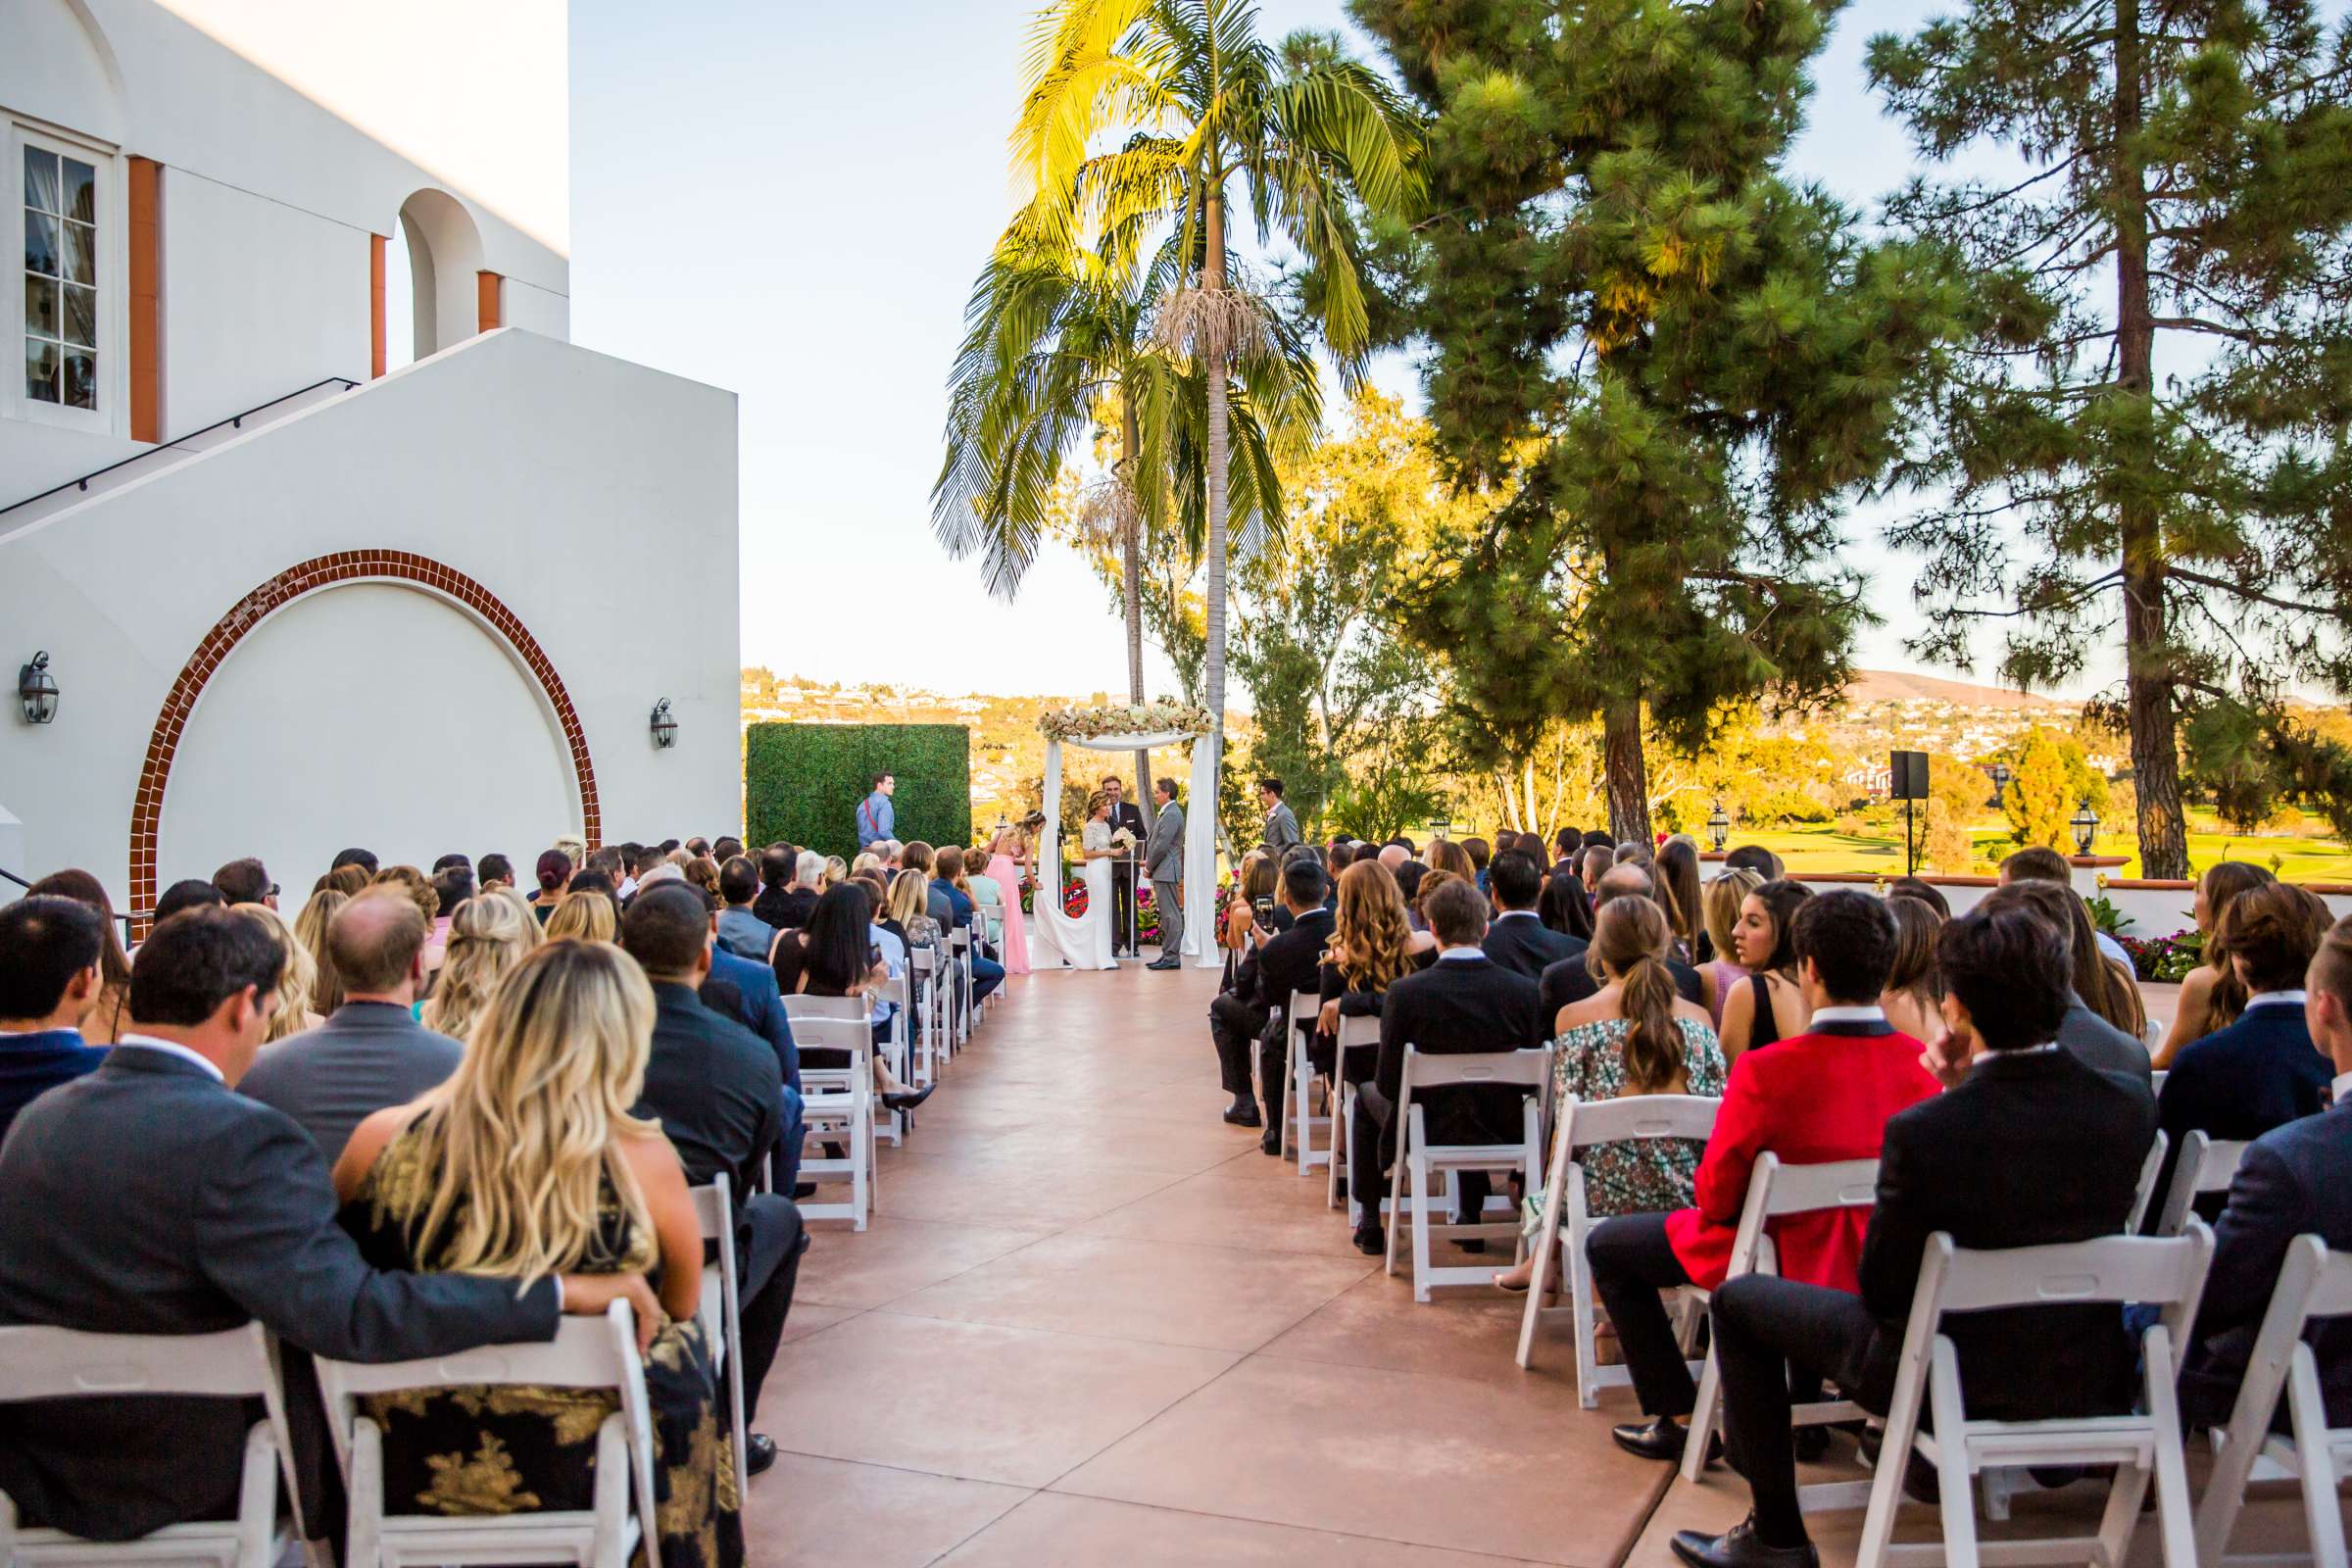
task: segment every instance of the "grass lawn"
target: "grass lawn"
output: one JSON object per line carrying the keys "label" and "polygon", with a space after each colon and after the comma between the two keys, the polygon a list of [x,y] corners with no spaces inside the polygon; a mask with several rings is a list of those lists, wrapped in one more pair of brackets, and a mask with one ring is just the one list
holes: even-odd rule
{"label": "grass lawn", "polygon": [[[2191,830],[2188,838],[2192,870],[2199,871],[2223,858],[2245,860],[2271,867],[2289,881],[2352,881],[2352,852],[2333,840],[2288,835],[2251,836]],[[1826,827],[1757,831],[1735,829],[1729,844],[1757,843],[1776,852],[1796,871],[1903,873],[1903,852],[1900,836],[1873,837],[1847,834]],[[1973,831],[1979,862],[1970,869],[1987,874],[2014,846],[2004,829],[1981,824]],[[2102,834],[2096,848],[2099,855],[2129,857],[2127,863],[2107,874],[2124,879],[2140,875],[2135,842],[2128,835]]]}

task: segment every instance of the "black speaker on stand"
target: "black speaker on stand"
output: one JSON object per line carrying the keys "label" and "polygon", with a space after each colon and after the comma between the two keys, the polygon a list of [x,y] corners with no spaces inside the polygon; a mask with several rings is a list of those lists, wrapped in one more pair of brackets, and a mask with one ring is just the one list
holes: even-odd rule
{"label": "black speaker on stand", "polygon": [[1905,875],[1914,874],[1917,863],[1917,844],[1914,828],[1914,803],[1928,800],[1930,796],[1930,771],[1928,755],[1924,752],[1895,751],[1890,754],[1890,798],[1904,802]]}

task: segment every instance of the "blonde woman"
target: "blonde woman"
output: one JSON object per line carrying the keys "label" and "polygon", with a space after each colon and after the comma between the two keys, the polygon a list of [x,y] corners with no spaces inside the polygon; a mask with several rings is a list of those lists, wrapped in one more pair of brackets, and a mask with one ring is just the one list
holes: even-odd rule
{"label": "blonde woman", "polygon": [[1713,956],[1700,970],[1703,1000],[1715,1027],[1720,1031],[1727,1000],[1750,972],[1739,962],[1735,933],[1744,899],[1764,883],[1759,873],[1745,868],[1728,868],[1705,885],[1700,901],[1703,923]]}
{"label": "blonde woman", "polygon": [[[698,1321],[704,1250],[683,1169],[657,1122],[630,1113],[642,1091],[655,1011],[652,990],[636,963],[614,946],[559,941],[535,950],[491,997],[453,1077],[414,1102],[373,1113],[360,1124],[333,1169],[334,1184],[365,1254],[379,1267],[510,1278],[521,1289],[552,1274],[655,1274],[665,1323],[644,1361],[656,1449],[657,1540],[648,1557],[662,1568],[730,1568],[744,1559],[729,1431],[715,1410],[710,1349]],[[614,1403],[610,1391],[540,1388],[524,1392],[454,1388],[368,1398],[365,1412],[383,1427],[386,1493],[434,1513],[472,1514],[494,1508],[579,1509],[589,1507],[597,1430]]]}
{"label": "blonde woman", "polygon": [[329,884],[314,894],[297,916],[292,927],[298,944],[311,956],[315,976],[311,994],[311,1007],[322,1016],[329,1016],[342,1005],[344,990],[340,976],[327,953],[326,930],[334,914],[349,902],[349,896]]}
{"label": "blonde woman", "polygon": [[847,862],[840,856],[830,856],[825,858],[818,889],[820,895],[847,881],[850,874]]}
{"label": "blonde woman", "polygon": [[493,894],[477,895],[459,906],[452,922],[446,961],[439,981],[419,1019],[425,1028],[464,1041],[505,979],[538,946],[539,934],[536,923],[515,901]]}
{"label": "blonde woman", "polygon": [[536,906],[529,896],[520,888],[511,885],[491,889],[491,896],[503,898],[514,905],[524,917],[528,927],[526,935],[528,943],[533,948],[545,939]]}
{"label": "blonde woman", "polygon": [[612,901],[601,891],[581,890],[565,894],[557,905],[545,927],[545,939],[550,942],[567,939],[595,943],[612,943],[617,933],[617,917]]}
{"label": "blonde woman", "polygon": [[324,1022],[321,1014],[310,1009],[318,968],[310,953],[281,914],[264,904],[237,905],[234,911],[265,927],[285,958],[276,990],[278,1004],[263,1040],[265,1045],[273,1044]]}

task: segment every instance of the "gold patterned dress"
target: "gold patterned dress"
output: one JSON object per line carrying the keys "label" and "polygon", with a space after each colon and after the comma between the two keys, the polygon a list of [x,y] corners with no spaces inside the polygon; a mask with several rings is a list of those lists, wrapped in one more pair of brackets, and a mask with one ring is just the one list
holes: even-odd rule
{"label": "gold patterned dress", "polygon": [[[584,1509],[591,1507],[596,1433],[617,1402],[610,1391],[514,1386],[446,1388],[366,1397],[361,1406],[384,1431],[383,1463],[387,1508],[444,1515],[469,1515]],[[650,1561],[662,1568],[735,1568],[745,1557],[730,1433],[702,1326],[692,1320],[663,1327],[645,1366],[653,1441],[659,1527]],[[436,1190],[440,1173],[426,1168],[412,1129],[393,1138],[340,1215],[371,1265],[383,1269],[434,1271],[440,1262],[415,1255],[411,1240]],[[608,1178],[600,1204],[599,1260],[585,1272],[651,1271],[659,1258],[657,1241],[633,1227]]]}

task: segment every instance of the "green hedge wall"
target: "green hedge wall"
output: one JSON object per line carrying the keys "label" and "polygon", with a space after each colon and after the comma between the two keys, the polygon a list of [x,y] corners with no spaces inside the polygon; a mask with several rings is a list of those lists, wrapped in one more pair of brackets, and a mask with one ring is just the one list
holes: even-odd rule
{"label": "green hedge wall", "polygon": [[749,727],[746,748],[747,842],[756,847],[782,840],[849,859],[856,854],[855,813],[878,771],[894,773],[896,836],[906,841],[969,844],[971,832],[967,729],[957,725],[926,724],[855,725],[760,723]]}

